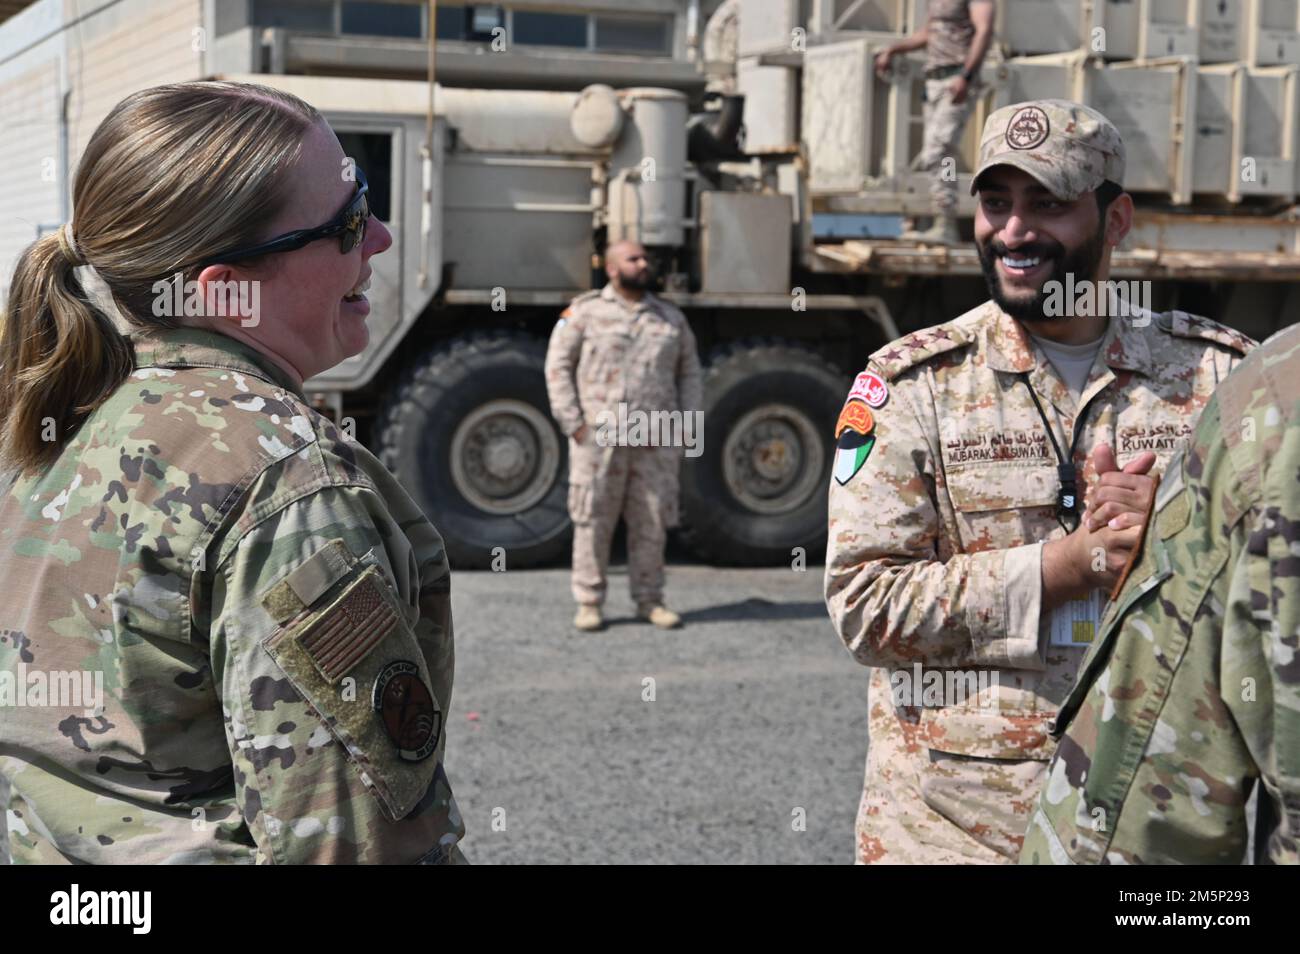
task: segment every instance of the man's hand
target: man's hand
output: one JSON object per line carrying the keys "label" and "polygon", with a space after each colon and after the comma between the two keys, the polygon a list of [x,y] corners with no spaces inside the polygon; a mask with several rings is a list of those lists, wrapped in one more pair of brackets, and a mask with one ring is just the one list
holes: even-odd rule
{"label": "man's hand", "polygon": [[1117,530],[1140,527],[1145,523],[1156,480],[1149,473],[1156,461],[1156,455],[1148,451],[1141,454],[1121,470],[1117,466],[1114,454],[1109,445],[1101,444],[1094,449],[1092,458],[1099,480],[1088,493],[1088,508],[1083,521],[1091,532],[1104,526]]}
{"label": "man's hand", "polygon": [[1093,450],[1092,459],[1098,482],[1089,491],[1089,506],[1078,528],[1067,537],[1044,544],[1042,571],[1044,604],[1050,608],[1085,596],[1093,589],[1109,590],[1120,576],[1140,538],[1155,481],[1149,474],[1156,461],[1154,453],[1144,452],[1120,471],[1111,446],[1101,443]]}
{"label": "man's hand", "polygon": [[957,75],[947,88],[953,104],[960,105],[966,100],[969,85],[966,79],[963,75]]}
{"label": "man's hand", "polygon": [[893,47],[886,47],[877,53],[874,61],[876,74],[880,79],[885,79],[890,68],[895,51]]}
{"label": "man's hand", "polygon": [[1081,523],[1074,532],[1062,538],[1046,542],[1043,547],[1041,568],[1042,584],[1042,605],[1044,610],[1049,610],[1075,599],[1085,597],[1091,589],[1084,569],[1086,565],[1088,532]]}
{"label": "man's hand", "polygon": [[1050,610],[1069,601],[1086,597],[1094,589],[1109,591],[1122,573],[1141,536],[1142,525],[1113,530],[1106,526],[1097,531],[1090,531],[1083,521],[1074,532],[1063,538],[1047,542],[1043,547],[1042,560],[1043,607]]}

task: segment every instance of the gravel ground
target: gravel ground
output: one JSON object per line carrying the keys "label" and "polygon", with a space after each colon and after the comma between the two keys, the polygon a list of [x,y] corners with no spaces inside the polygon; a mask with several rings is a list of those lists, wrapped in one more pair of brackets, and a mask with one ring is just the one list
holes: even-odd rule
{"label": "gravel ground", "polygon": [[458,669],[448,725],[447,768],[469,831],[464,851],[475,863],[851,863],[853,825],[866,749],[866,670],[854,663],[831,630],[821,598],[821,567],[748,570],[676,564],[669,570],[668,601],[685,619],[684,629],[664,632],[635,620],[622,566],[612,572],[606,631],[590,635],[574,631],[567,569],[453,572],[453,603]]}

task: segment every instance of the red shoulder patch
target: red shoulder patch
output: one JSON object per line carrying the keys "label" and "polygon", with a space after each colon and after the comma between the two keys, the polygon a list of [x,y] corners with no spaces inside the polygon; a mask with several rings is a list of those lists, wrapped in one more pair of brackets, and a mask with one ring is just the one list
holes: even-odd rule
{"label": "red shoulder patch", "polygon": [[884,380],[878,375],[870,371],[863,371],[857,377],[848,395],[847,401],[859,400],[873,408],[880,408],[888,401],[888,388]]}

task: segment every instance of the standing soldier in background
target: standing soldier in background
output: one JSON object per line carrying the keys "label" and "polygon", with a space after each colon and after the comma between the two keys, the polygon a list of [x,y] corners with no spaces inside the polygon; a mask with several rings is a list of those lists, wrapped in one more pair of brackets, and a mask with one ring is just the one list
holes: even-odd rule
{"label": "standing soldier in background", "polygon": [[639,616],[664,629],[680,625],[680,617],[663,605],[666,530],[677,522],[679,446],[631,446],[603,421],[626,421],[635,415],[678,411],[683,418],[699,409],[702,398],[700,367],[694,335],[680,310],[647,291],[653,278],[645,250],[638,242],[622,241],[606,249],[608,283],[603,289],[578,296],[563,313],[551,336],[545,367],[551,412],[570,440],[568,508],[574,524],[572,590],[579,607],[574,626],[587,631],[601,628],[610,545],[620,513],[627,524],[630,589]]}
{"label": "standing soldier in background", "polygon": [[929,231],[907,230],[899,237],[904,240],[956,246],[960,241],[956,220],[957,198],[955,168],[946,169],[943,160],[953,158],[980,88],[978,73],[993,37],[994,0],[929,0],[927,21],[916,33],[882,50],[875,58],[876,73],[884,79],[894,56],[922,48],[926,49],[923,147],[911,167],[931,174],[931,199],[935,219]]}
{"label": "standing soldier in background", "polygon": [[1295,549],[1300,523],[1300,328],[1290,327],[1261,346],[1220,386],[1204,412],[1182,461],[1173,461],[1159,488],[1141,551],[1059,716],[1053,733],[1060,741],[1024,844],[1021,863],[1145,863],[1216,864],[1246,862],[1248,799],[1261,782],[1254,842],[1256,863],[1299,863],[1300,857],[1300,574]]}
{"label": "standing soldier in background", "polygon": [[735,95],[737,91],[736,76],[738,53],[740,0],[725,0],[710,18],[704,32],[702,48],[706,82],[706,93],[718,93],[724,95]]}
{"label": "standing soldier in background", "polygon": [[[1216,387],[1252,342],[1211,321],[1183,314],[1089,307],[1082,296],[1060,312],[1051,302],[1052,287],[1105,290],[1112,252],[1132,226],[1133,200],[1123,192],[1124,150],[1118,132],[1103,115],[1076,103],[1047,100],[1006,107],[989,116],[981,140],[975,237],[992,300],[951,322],[907,336],[872,355],[840,417],[835,476],[830,488],[826,596],[833,624],[859,663],[875,667],[870,686],[870,747],[857,827],[857,857],[861,862],[1004,863],[1015,859],[1051,753],[1047,726],[1071,687],[1102,611],[1102,592],[1112,586],[1135,544],[1149,500],[1151,466],[1167,462]],[[918,697],[921,666],[943,680],[938,698]],[[1078,495],[1089,484],[1089,512],[1080,520]]]}

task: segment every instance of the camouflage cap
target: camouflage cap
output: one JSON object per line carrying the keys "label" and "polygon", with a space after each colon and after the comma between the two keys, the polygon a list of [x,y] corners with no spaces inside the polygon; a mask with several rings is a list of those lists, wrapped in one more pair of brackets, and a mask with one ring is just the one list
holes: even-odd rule
{"label": "camouflage cap", "polygon": [[1090,107],[1064,100],[1037,100],[1010,105],[997,110],[987,118],[980,141],[979,159],[971,190],[974,195],[979,177],[992,166],[1009,165],[1028,173],[1059,198],[1068,201],[1097,188],[1105,179],[1122,185],[1125,166],[1125,150],[1119,132],[1105,116]]}

